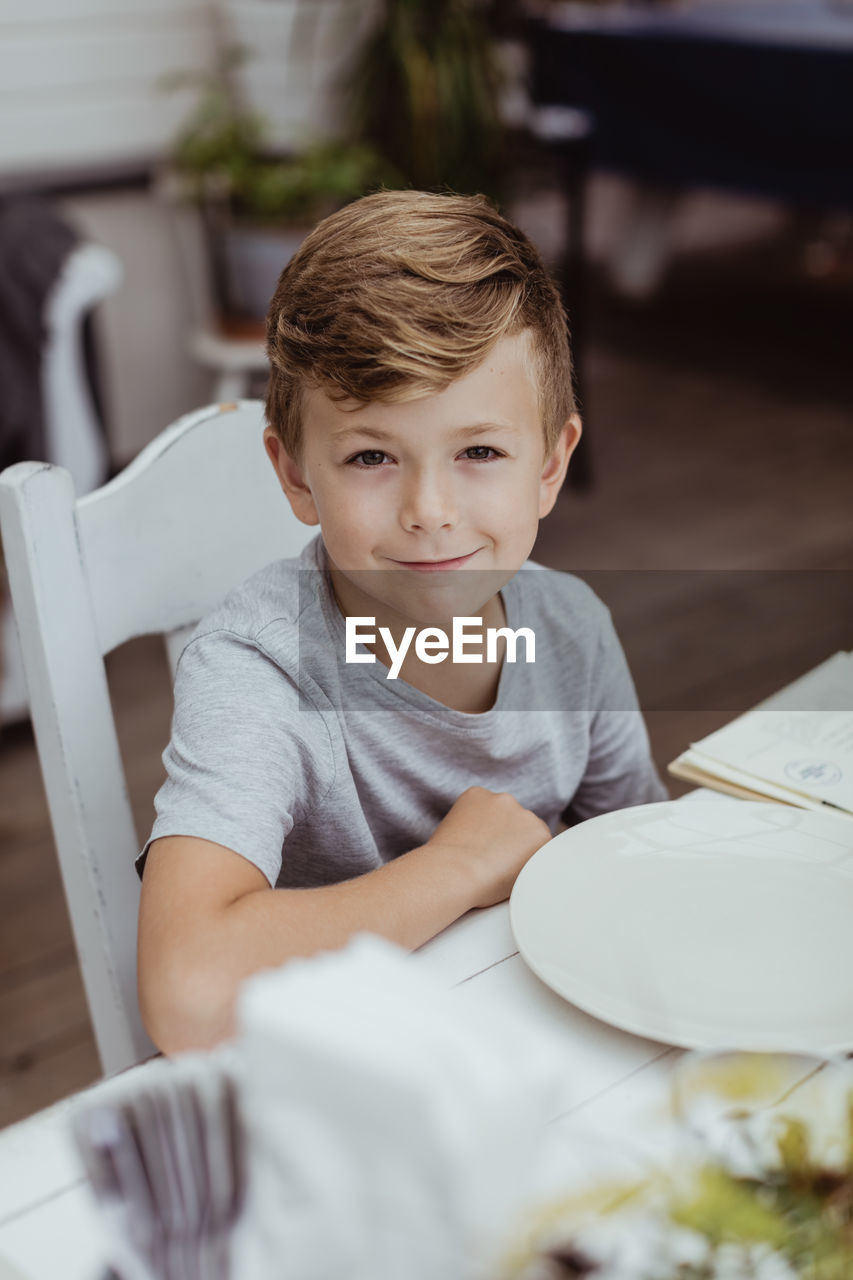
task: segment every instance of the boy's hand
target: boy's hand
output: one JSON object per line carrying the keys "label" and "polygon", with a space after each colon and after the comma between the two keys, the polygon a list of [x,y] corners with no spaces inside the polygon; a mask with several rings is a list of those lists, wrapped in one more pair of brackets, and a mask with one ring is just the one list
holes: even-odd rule
{"label": "boy's hand", "polygon": [[463,792],[437,827],[425,847],[441,848],[467,864],[474,877],[474,907],[491,906],[508,898],[518,873],[534,852],[552,838],[548,826],[532,812],[524,807],[508,792],[497,793],[475,786]]}

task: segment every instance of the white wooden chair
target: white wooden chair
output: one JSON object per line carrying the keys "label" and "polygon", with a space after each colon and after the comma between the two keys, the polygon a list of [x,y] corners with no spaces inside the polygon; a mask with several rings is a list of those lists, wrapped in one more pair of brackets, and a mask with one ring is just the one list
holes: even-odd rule
{"label": "white wooden chair", "polygon": [[[41,386],[44,412],[45,458],[70,470],[78,493],[87,493],[103,481],[108,469],[107,447],[98,424],[96,410],[85,366],[83,321],[95,306],[119,287],[123,272],[117,255],[97,243],[83,242],[70,251],[44,305],[44,340],[41,365]],[[13,616],[0,581],[0,721],[11,724],[28,716],[24,670]]]}
{"label": "white wooden chair", "polygon": [[123,472],[101,488],[77,500],[69,471],[46,463],[18,463],[0,474],[0,522],[13,602],[21,640],[33,722],[64,886],[97,1044],[106,1075],[121,1070],[155,1051],[141,1024],[136,995],[136,945],[139,884],[133,861],[141,846],[133,823],[102,657],[131,637],[158,632],[165,635],[172,670],[191,626],[241,580],[273,559],[297,554],[315,532],[293,516],[262,446],[263,412],[259,401],[208,407],[182,418],[162,433]]}

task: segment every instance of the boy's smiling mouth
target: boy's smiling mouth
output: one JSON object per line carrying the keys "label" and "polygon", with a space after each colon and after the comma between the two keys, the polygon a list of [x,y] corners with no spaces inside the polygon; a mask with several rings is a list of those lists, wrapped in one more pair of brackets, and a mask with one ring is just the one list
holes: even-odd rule
{"label": "boy's smiling mouth", "polygon": [[460,557],[444,560],[402,561],[398,559],[393,562],[402,568],[423,572],[432,572],[457,569],[472,559],[477,553],[479,549]]}

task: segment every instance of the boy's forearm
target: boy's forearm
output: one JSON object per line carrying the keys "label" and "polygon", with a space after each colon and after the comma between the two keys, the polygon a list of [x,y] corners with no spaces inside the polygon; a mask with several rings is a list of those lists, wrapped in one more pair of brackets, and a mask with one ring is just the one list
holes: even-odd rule
{"label": "boy's forearm", "polygon": [[373,872],[348,881],[318,888],[262,890],[246,894],[209,917],[182,943],[183,956],[173,955],[176,970],[186,976],[180,1013],[176,1010],[172,1027],[156,1028],[158,1043],[168,1052],[211,1046],[233,1033],[234,1008],[239,984],[252,973],[279,965],[290,959],[342,947],[354,934],[365,931],[377,934],[411,950],[433,937],[472,907],[478,895],[473,873],[453,848],[429,844],[414,849]]}
{"label": "boy's forearm", "polygon": [[488,906],[507,899],[521,867],[552,836],[547,824],[509,795],[473,786],[459,796],[426,843],[361,877],[320,888],[270,890],[258,868],[226,847],[193,838],[171,837],[152,843],[140,911],[139,993],[143,1017],[153,1040],[166,1052],[212,1045],[232,1034],[235,999],[241,982],[251,974],[294,958],[341,947],[357,932],[373,932],[411,950],[425,942],[473,907]]}
{"label": "boy's forearm", "polygon": [[[247,895],[227,909],[231,919],[226,926],[254,937],[253,927],[257,927],[257,959],[269,952],[272,964],[342,946],[353,934],[362,931],[376,933],[408,949],[415,949],[469,910],[475,896],[471,874],[453,851],[431,844],[417,848],[368,874],[327,886]],[[261,966],[255,963],[248,972]]]}

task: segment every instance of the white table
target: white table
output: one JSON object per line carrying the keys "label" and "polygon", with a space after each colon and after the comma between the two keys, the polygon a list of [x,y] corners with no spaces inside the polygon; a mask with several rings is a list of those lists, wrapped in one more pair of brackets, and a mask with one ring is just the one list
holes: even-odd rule
{"label": "white table", "polygon": [[[659,1141],[659,1114],[668,1097],[668,1079],[680,1051],[619,1031],[581,1012],[552,993],[530,972],[518,954],[510,930],[507,904],[467,916],[421,949],[416,959],[452,989],[452,999],[474,1004],[497,1019],[509,1008],[534,1016],[551,1041],[556,1059],[564,1066],[565,1086],[554,1120],[569,1140],[589,1129],[622,1132],[641,1150]],[[104,1263],[102,1229],[68,1132],[68,1115],[80,1094],[0,1132],[0,1280],[6,1280],[3,1264],[12,1264],[29,1280],[101,1280]],[[110,1087],[102,1082],[86,1092],[89,1098]],[[132,1069],[144,1073],[145,1065]]]}

